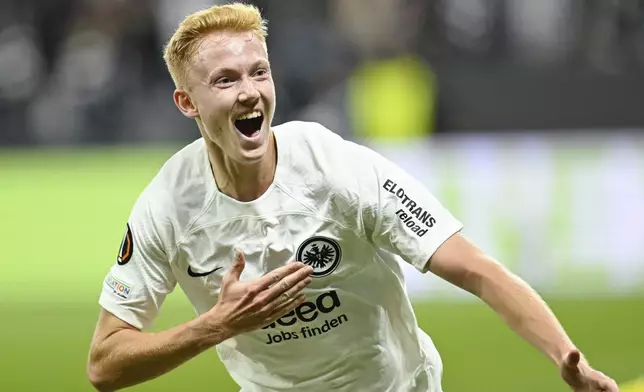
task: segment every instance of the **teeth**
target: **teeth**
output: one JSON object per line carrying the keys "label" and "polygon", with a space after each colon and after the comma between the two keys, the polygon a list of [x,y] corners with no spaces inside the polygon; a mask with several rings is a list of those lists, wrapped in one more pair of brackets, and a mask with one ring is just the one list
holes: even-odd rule
{"label": "teeth", "polygon": [[262,115],[260,111],[255,111],[241,116],[236,119],[238,120],[244,120],[256,118],[261,116]]}

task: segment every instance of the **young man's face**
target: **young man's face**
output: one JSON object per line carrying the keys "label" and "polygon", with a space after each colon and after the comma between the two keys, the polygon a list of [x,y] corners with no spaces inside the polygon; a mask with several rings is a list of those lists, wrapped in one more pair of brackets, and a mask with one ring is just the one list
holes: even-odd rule
{"label": "young man's face", "polygon": [[[200,120],[203,136],[217,145],[228,158],[240,163],[253,163],[261,160],[269,147],[270,126],[273,118],[275,105],[275,90],[265,45],[252,32],[215,32],[203,39],[192,61],[192,66],[187,72],[187,91],[175,90],[175,101],[185,115]],[[188,106],[184,103],[189,96]]]}

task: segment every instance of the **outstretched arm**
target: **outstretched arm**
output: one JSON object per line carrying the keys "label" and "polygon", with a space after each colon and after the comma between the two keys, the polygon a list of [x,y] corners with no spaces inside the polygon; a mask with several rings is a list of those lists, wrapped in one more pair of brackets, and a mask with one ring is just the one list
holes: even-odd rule
{"label": "outstretched arm", "polygon": [[428,262],[429,271],[449,282],[477,296],[493,309],[511,329],[543,353],[558,367],[563,378],[574,391],[592,392],[599,391],[617,392],[618,389],[614,381],[591,368],[577,349],[551,310],[537,293],[526,283],[479,249],[471,242],[457,232],[441,245]]}
{"label": "outstretched arm", "polygon": [[346,142],[338,145],[338,150],[358,163],[345,163],[341,169],[354,174],[355,182],[350,185],[356,198],[349,204],[358,206],[360,228],[376,247],[398,255],[405,261],[423,273],[430,271],[442,278],[478,296],[486,303],[518,334],[541,351],[557,365],[564,380],[577,392],[618,392],[614,381],[591,368],[567,335],[553,313],[536,292],[523,281],[479,249],[459,233],[464,226],[421,183],[392,162],[372,150]]}

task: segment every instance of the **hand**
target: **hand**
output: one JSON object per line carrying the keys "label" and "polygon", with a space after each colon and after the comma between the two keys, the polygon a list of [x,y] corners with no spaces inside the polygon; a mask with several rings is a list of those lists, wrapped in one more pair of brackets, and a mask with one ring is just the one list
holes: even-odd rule
{"label": "hand", "polygon": [[616,382],[602,373],[591,368],[578,350],[572,350],[566,354],[564,360],[560,366],[560,372],[563,379],[571,388],[575,392],[620,392]]}
{"label": "hand", "polygon": [[305,296],[301,292],[312,280],[310,276],[313,271],[311,267],[299,262],[286,265],[279,268],[254,281],[243,282],[239,280],[245,265],[245,257],[238,250],[232,267],[223,278],[222,285],[218,302],[209,312],[218,325],[223,328],[229,337],[262,328],[288,313],[305,301]]}

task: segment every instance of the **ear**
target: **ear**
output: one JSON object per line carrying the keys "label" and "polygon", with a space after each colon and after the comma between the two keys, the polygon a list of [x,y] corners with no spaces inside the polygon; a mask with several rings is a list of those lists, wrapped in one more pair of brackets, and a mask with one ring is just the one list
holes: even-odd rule
{"label": "ear", "polygon": [[179,88],[174,91],[173,96],[174,101],[176,105],[183,115],[189,118],[195,118],[199,117],[198,111],[187,92],[183,88]]}

